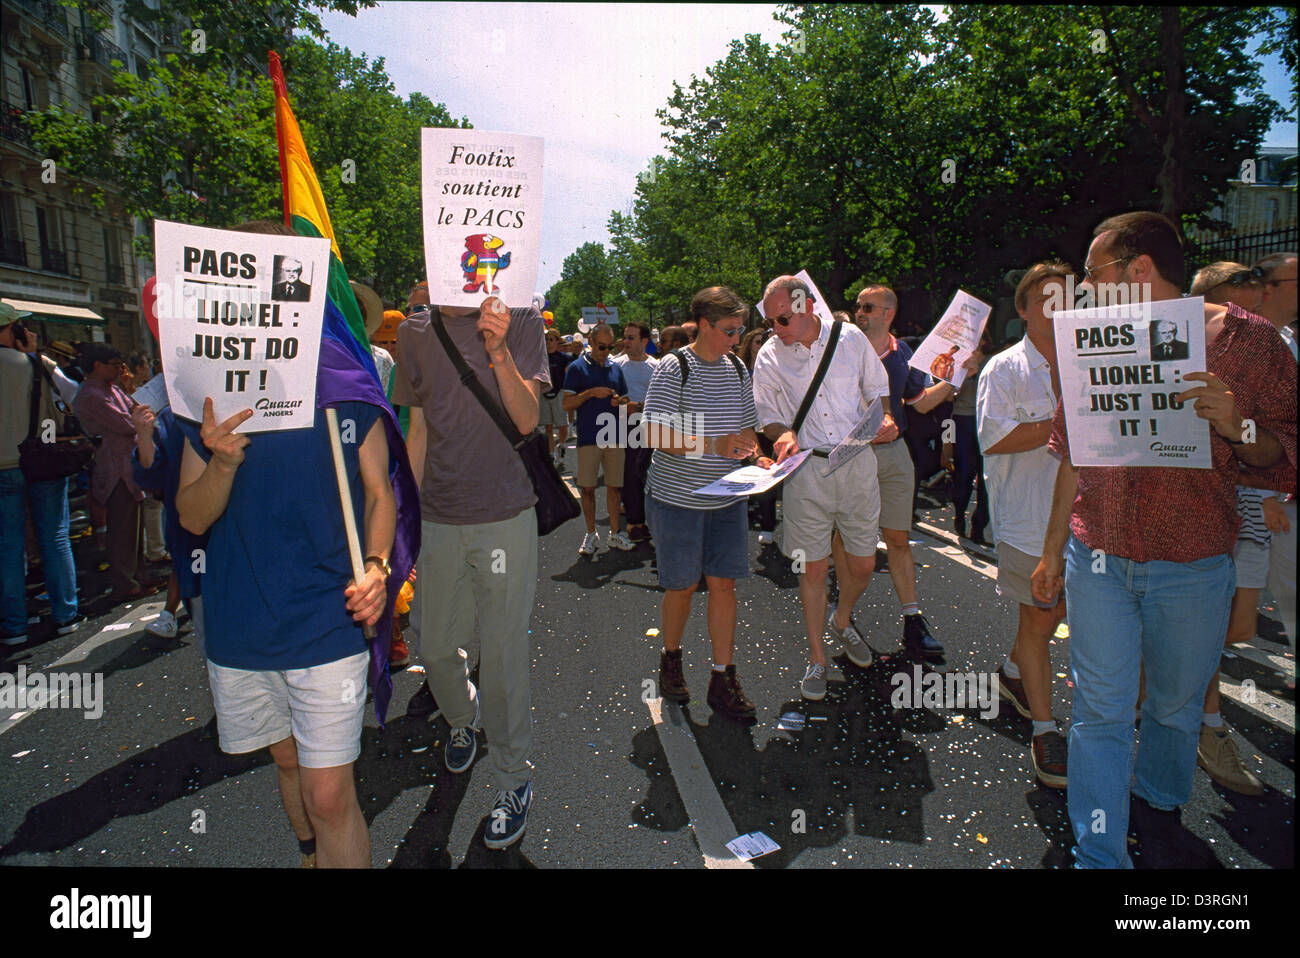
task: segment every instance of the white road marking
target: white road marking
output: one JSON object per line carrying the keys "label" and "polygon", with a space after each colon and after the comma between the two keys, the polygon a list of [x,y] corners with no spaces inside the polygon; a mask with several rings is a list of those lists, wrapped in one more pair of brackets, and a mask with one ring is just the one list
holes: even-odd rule
{"label": "white road marking", "polygon": [[[48,666],[41,668],[29,668],[29,674],[83,661],[97,648],[109,642],[122,638],[122,634],[141,621],[140,615],[149,611],[162,608],[164,604],[160,601],[141,605],[129,610],[114,623],[103,628],[97,633],[77,646]],[[0,736],[10,730],[27,717],[48,706],[46,702],[36,707],[12,714],[0,724]]]}
{"label": "white road marking", "polygon": [[1260,688],[1244,688],[1239,681],[1220,672],[1220,693],[1253,712],[1271,724],[1295,734],[1295,708],[1293,703]]}
{"label": "white road marking", "polygon": [[739,835],[721,799],[686,719],[678,705],[658,698],[647,701],[651,717],[668,760],[674,781],[687,812],[706,868],[752,869],[754,864],[738,859],[725,844]]}

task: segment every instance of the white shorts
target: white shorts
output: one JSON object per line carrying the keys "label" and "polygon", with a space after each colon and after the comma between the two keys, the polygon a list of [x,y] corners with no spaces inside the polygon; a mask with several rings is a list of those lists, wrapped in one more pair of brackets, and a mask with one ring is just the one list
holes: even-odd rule
{"label": "white shorts", "polygon": [[811,455],[801,468],[784,482],[783,503],[782,550],[786,556],[792,556],[795,550],[801,550],[806,561],[819,561],[830,555],[832,531],[838,528],[848,554],[874,557],[879,540],[880,495],[876,475],[876,462],[873,449],[869,447],[828,476],[830,465],[828,459]]}
{"label": "white shorts", "polygon": [[369,651],[310,668],[281,671],[252,671],[229,668],[207,662],[221,749],[231,755],[250,752],[293,737],[296,742],[299,766],[325,769],[350,764],[358,758],[366,698]]}

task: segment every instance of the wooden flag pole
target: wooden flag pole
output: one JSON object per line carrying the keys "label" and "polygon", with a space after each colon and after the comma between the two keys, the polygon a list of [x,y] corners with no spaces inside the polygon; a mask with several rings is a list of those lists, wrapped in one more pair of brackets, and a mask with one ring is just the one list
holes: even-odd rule
{"label": "wooden flag pole", "polygon": [[[353,580],[359,586],[365,574],[362,554],[350,489],[350,484],[345,465],[336,409],[327,406],[326,412],[335,472],[342,507],[345,529],[353,572]],[[362,628],[366,639],[373,639],[376,633],[374,627],[367,624]]]}

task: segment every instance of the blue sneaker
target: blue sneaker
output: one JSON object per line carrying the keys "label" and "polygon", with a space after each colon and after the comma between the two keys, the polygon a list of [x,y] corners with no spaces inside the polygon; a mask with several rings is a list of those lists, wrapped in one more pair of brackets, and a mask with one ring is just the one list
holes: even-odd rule
{"label": "blue sneaker", "polygon": [[473,764],[477,751],[477,739],[475,729],[471,727],[457,727],[451,729],[450,736],[445,748],[444,757],[445,764],[448,771],[456,774],[463,773]]}
{"label": "blue sneaker", "polygon": [[499,792],[484,832],[484,844],[490,849],[504,849],[518,840],[526,829],[527,814],[532,798],[531,782],[514,791],[504,790]]}

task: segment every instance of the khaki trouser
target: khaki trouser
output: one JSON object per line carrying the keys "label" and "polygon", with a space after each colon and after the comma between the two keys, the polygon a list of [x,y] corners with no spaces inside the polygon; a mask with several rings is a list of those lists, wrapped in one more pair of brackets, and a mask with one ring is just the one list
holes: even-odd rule
{"label": "khaki trouser", "polygon": [[[508,520],[472,525],[452,525],[423,521],[417,583],[420,624],[419,645],[430,688],[450,726],[472,726],[478,708],[479,727],[485,731],[496,787],[516,790],[529,780],[528,756],[531,744],[530,657],[529,626],[535,594],[538,559],[538,541],[534,509],[528,508]],[[479,704],[473,700],[465,649],[475,633],[476,618],[480,644]]]}

